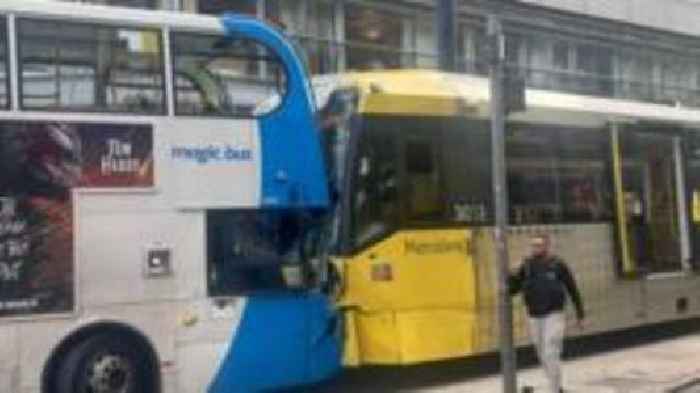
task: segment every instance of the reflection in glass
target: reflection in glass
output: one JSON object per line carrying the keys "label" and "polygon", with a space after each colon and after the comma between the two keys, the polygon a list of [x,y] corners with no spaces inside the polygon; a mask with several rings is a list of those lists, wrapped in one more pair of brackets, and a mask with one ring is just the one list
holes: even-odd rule
{"label": "reflection in glass", "polygon": [[7,31],[5,18],[0,18],[0,108],[9,108],[9,96],[8,91],[9,82],[7,60],[8,62],[7,53]]}
{"label": "reflection in glass", "polygon": [[22,107],[28,109],[149,113],[162,113],[164,109],[163,78],[163,58],[159,31],[141,30],[88,24],[20,19],[18,25],[21,102]]}
{"label": "reflection in glass", "polygon": [[594,130],[581,130],[515,127],[507,138],[508,191],[510,202],[510,222],[515,225],[572,222],[593,222],[608,221],[612,219],[612,195],[608,172],[608,162],[609,142],[606,133]]}
{"label": "reflection in glass", "polygon": [[361,247],[385,235],[395,228],[399,218],[399,199],[396,191],[397,183],[397,155],[396,136],[391,130],[370,128],[363,136],[359,143],[358,154],[354,163],[353,177],[354,183],[351,208],[353,221],[353,234],[351,244],[356,247]]}
{"label": "reflection in glass", "polygon": [[681,266],[680,230],[677,197],[676,155],[674,153],[673,138],[667,135],[651,133],[625,133],[621,139],[622,149],[622,178],[630,255],[638,266],[645,268],[650,272],[663,272],[680,270]]}
{"label": "reflection in glass", "polygon": [[279,98],[284,92],[286,82],[283,68],[274,55],[264,47],[251,41],[238,40],[233,42],[225,41],[219,36],[183,33],[172,34],[172,50],[174,62],[176,101],[176,113],[182,115],[222,115],[248,117],[260,113],[259,108],[265,104],[265,112],[275,109],[277,105],[270,105],[268,101],[275,99],[279,103]]}
{"label": "reflection in glass", "polygon": [[284,266],[299,266],[310,272],[309,265],[318,248],[315,243],[319,234],[314,223],[323,212],[316,211],[289,209],[272,209],[268,210],[215,210],[207,212],[207,231],[208,289],[210,296],[228,296],[274,289],[283,289],[287,286],[284,275]]}

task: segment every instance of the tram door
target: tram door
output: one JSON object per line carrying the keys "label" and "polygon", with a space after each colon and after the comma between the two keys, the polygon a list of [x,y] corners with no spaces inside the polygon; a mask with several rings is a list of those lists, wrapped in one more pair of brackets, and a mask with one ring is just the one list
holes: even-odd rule
{"label": "tram door", "polygon": [[678,271],[682,269],[682,261],[687,258],[683,240],[687,235],[687,229],[684,225],[683,210],[680,206],[685,204],[682,183],[682,176],[680,148],[681,138],[672,135],[641,132],[627,132],[619,136],[620,156],[621,194],[624,217],[620,220],[624,227],[618,229],[625,231],[622,237],[623,243],[623,261],[628,273],[658,273]]}

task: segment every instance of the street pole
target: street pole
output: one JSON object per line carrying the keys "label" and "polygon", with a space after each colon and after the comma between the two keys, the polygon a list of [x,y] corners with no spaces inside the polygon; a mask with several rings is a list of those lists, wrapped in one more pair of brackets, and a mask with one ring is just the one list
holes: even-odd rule
{"label": "street pole", "polygon": [[499,274],[499,314],[501,369],[503,381],[503,393],[516,393],[517,389],[513,335],[513,327],[512,304],[508,286],[509,266],[506,233],[508,217],[505,158],[505,128],[506,106],[504,81],[505,77],[505,41],[500,20],[494,16],[490,16],[488,22],[488,34],[492,52],[490,64],[490,85],[491,97],[490,101],[492,133],[492,163],[493,191],[495,203],[495,243]]}
{"label": "street pole", "polygon": [[438,31],[438,42],[439,64],[441,70],[446,71],[453,72],[457,71],[457,56],[456,52],[457,32],[457,0],[439,0],[437,5],[436,16],[436,24]]}

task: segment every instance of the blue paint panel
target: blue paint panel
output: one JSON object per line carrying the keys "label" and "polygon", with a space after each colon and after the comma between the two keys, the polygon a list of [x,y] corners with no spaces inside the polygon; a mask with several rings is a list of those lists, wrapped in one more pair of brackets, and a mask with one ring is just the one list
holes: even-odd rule
{"label": "blue paint panel", "polygon": [[339,316],[337,311],[329,303],[328,299],[321,295],[315,295],[308,298],[307,304],[309,309],[310,336],[311,338],[310,349],[309,381],[316,382],[327,379],[335,375],[340,369],[342,365],[341,360],[342,356],[341,347],[343,339],[339,334]]}
{"label": "blue paint panel", "polygon": [[315,118],[315,106],[307,73],[293,47],[279,31],[268,27],[254,18],[235,15],[226,15],[222,20],[227,35],[231,37],[243,37],[255,40],[265,46],[278,56],[286,70],[288,84],[285,99],[277,110],[260,118],[260,133],[262,157],[262,205],[283,207],[300,206],[327,207],[329,203],[327,179],[321,150],[320,135]]}
{"label": "blue paint panel", "polygon": [[[249,393],[313,383],[332,376],[340,369],[340,344],[334,328],[335,316],[324,295],[302,292],[280,292],[251,295],[229,350],[207,393]],[[329,204],[326,174],[321,151],[320,134],[315,123],[314,105],[308,77],[293,48],[281,33],[252,18],[227,14],[222,20],[226,34],[233,38],[251,39],[267,47],[279,57],[287,72],[287,94],[279,109],[259,119],[262,156],[262,207],[328,208]]]}
{"label": "blue paint panel", "polygon": [[329,328],[334,316],[325,297],[321,295],[301,293],[295,294],[282,294],[257,295],[250,298],[230,349],[208,393],[247,393],[260,392],[312,383],[331,377],[340,370],[340,351],[334,330]]}

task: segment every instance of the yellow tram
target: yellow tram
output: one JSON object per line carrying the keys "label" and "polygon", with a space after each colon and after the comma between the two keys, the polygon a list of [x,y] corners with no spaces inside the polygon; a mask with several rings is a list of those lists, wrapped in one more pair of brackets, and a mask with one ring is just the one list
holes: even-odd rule
{"label": "yellow tram", "polygon": [[[322,113],[328,156],[339,198],[331,232],[331,252],[339,273],[338,304],[344,315],[345,365],[353,366],[370,364],[397,365],[468,356],[497,350],[497,266],[494,255],[488,79],[433,71],[400,70],[318,76],[313,82]],[[570,265],[580,285],[589,319],[584,334],[592,334],[700,315],[700,154],[700,111],[686,108],[538,90],[526,91],[527,109],[508,118],[506,149],[509,202],[508,252],[514,268],[525,255],[529,237],[537,232],[551,234],[554,251]],[[515,309],[516,343],[526,344],[525,312],[518,298]]]}

